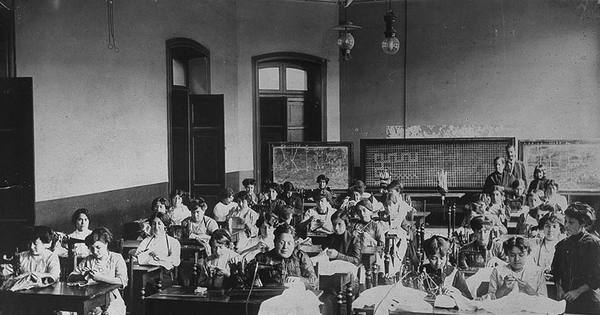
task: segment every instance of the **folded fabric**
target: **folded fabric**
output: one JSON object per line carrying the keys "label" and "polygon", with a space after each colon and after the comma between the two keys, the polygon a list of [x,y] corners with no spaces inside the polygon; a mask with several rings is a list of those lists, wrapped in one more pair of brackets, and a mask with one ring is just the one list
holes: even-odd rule
{"label": "folded fabric", "polygon": [[258,314],[261,315],[312,315],[320,313],[319,306],[321,303],[316,295],[311,291],[305,289],[304,285],[300,286],[293,285],[288,289],[284,290],[282,294],[266,300],[261,303]]}
{"label": "folded fabric", "polygon": [[33,274],[30,273],[10,278],[5,281],[0,288],[0,290],[15,291],[25,290],[33,288],[45,287],[54,284],[53,279],[49,277],[41,278],[42,279],[35,277]]}
{"label": "folded fabric", "polygon": [[433,307],[429,303],[424,300],[426,293],[418,290],[402,286],[401,281],[393,285],[387,285],[379,286],[365,290],[353,303],[353,308],[374,307],[374,315],[388,315],[389,311],[410,312],[417,312],[429,313],[433,311]]}
{"label": "folded fabric", "polygon": [[523,312],[538,314],[561,314],[565,312],[566,304],[565,300],[558,301],[542,296],[534,296],[519,292],[513,292],[508,295],[498,299],[492,300],[485,300],[481,302],[481,307],[488,312],[495,314],[513,314]]}

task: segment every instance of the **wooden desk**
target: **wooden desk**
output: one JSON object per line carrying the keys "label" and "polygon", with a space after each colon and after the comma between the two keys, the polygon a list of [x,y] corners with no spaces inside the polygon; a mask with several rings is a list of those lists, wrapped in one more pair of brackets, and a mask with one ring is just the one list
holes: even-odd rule
{"label": "wooden desk", "polygon": [[129,282],[128,310],[133,314],[143,314],[143,299],[150,294],[156,293],[156,291],[152,292],[147,292],[147,285],[156,282],[156,289],[160,292],[162,285],[161,279],[162,267],[156,266],[144,266],[133,264],[130,276]]}
{"label": "wooden desk", "polygon": [[[226,295],[221,292],[209,292],[208,296],[204,297],[199,296],[187,289],[180,287],[172,287],[144,299],[145,315],[168,315],[191,314],[227,314],[231,315],[238,314],[258,314],[261,303],[265,300],[282,293],[283,288],[273,291],[268,291],[257,289],[258,294],[253,293],[247,302],[247,294],[242,294],[246,291],[234,292]],[[268,292],[263,294],[260,292]]]}
{"label": "wooden desk", "polygon": [[120,285],[107,284],[103,283],[84,287],[72,286],[67,286],[66,282],[59,282],[51,286],[15,292],[0,292],[0,307],[8,312],[4,314],[23,314],[50,314],[56,311],[68,311],[75,312],[86,315],[95,308],[104,306],[108,304],[110,299],[110,293],[114,290],[120,288]]}
{"label": "wooden desk", "polygon": [[365,270],[365,288],[367,289],[377,285],[378,280],[376,267],[375,264],[377,257],[376,258],[377,253],[382,249],[377,246],[368,246],[361,249],[361,262]]}
{"label": "wooden desk", "polygon": [[350,315],[352,312],[352,304],[353,300],[352,285],[353,275],[348,273],[338,273],[331,275],[319,275],[319,289],[324,291],[329,290],[335,292],[337,301],[337,314],[341,315],[343,306],[345,303],[346,309],[345,315],[346,314]]}

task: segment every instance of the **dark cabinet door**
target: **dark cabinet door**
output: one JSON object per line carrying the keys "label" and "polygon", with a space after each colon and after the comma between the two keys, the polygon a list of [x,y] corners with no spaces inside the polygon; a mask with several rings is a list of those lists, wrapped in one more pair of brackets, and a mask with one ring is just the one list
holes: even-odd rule
{"label": "dark cabinet door", "polygon": [[16,78],[14,79],[0,79],[0,146],[2,147],[0,157],[0,251],[9,250],[19,244],[22,227],[34,224],[34,163],[32,78]]}
{"label": "dark cabinet door", "polygon": [[224,99],[223,95],[190,95],[189,98],[191,114],[190,121],[191,185],[191,190],[194,195],[198,195],[205,198],[210,210],[217,202],[217,197],[220,191],[224,186],[225,178],[224,111]]}

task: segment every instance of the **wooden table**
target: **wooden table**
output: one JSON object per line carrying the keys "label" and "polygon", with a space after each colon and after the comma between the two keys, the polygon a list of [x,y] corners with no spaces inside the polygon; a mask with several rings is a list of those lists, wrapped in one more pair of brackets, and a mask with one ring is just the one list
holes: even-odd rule
{"label": "wooden table", "polygon": [[75,312],[86,315],[95,308],[104,306],[108,304],[110,299],[110,293],[114,290],[120,288],[120,285],[101,283],[85,287],[69,286],[64,282],[59,282],[51,286],[21,291],[13,292],[0,291],[0,308],[6,311],[4,314],[50,314],[56,311],[68,311]]}
{"label": "wooden table", "polygon": [[156,266],[145,266],[133,264],[129,282],[128,291],[129,291],[128,304],[128,310],[133,314],[143,314],[143,299],[147,296],[157,292],[147,292],[147,284],[156,282],[157,288],[160,292],[162,283],[161,280],[162,267]]}
{"label": "wooden table", "polygon": [[348,273],[336,273],[332,275],[319,275],[319,289],[325,291],[330,290],[336,294],[337,304],[337,315],[341,315],[344,304],[345,304],[346,308],[345,314],[351,315],[352,311],[352,307],[353,297],[352,287],[353,275]]}
{"label": "wooden table", "polygon": [[256,288],[251,297],[247,301],[247,294],[245,290],[233,291],[229,294],[225,294],[221,291],[209,291],[208,296],[203,297],[195,294],[188,289],[174,286],[144,299],[145,315],[154,315],[205,314],[222,314],[226,315],[249,314],[249,315],[258,314],[260,305],[263,301],[279,294],[283,291],[282,287],[276,289],[262,288]]}

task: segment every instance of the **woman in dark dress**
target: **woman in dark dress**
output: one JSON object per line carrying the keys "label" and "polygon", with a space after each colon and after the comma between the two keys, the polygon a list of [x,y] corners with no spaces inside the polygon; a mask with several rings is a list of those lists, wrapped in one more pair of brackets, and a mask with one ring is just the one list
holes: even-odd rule
{"label": "woman in dark dress", "polygon": [[576,202],[567,207],[565,214],[565,230],[568,237],[557,244],[552,264],[552,273],[556,282],[558,300],[563,299],[567,300],[566,313],[600,314],[600,239],[588,233],[586,228],[592,225],[595,219],[594,210],[587,204]]}

